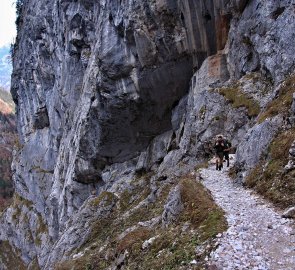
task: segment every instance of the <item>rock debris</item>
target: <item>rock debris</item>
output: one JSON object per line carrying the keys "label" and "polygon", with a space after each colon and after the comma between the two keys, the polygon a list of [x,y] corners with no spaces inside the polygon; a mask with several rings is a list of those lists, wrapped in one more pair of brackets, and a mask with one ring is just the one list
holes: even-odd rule
{"label": "rock debris", "polygon": [[294,223],[291,219],[282,218],[280,212],[272,207],[270,203],[267,202],[250,190],[246,190],[241,186],[236,185],[227,173],[229,169],[225,169],[221,172],[215,170],[214,166],[211,166],[207,169],[202,169],[200,172],[203,184],[210,190],[216,202],[225,211],[228,223],[228,230],[222,234],[217,235],[217,249],[210,254],[209,260],[211,264],[222,270],[231,270],[235,269],[240,270],[248,269],[255,270],[295,270],[295,246]]}

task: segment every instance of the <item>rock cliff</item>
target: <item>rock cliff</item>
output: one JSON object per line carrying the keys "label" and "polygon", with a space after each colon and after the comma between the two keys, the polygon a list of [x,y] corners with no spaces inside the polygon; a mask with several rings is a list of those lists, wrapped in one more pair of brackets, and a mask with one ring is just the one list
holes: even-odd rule
{"label": "rock cliff", "polygon": [[[0,265],[8,270],[7,254],[13,254],[19,258],[19,267],[31,269],[52,269],[65,260],[86,258],[90,246],[113,264],[113,270],[126,262],[125,246],[121,243],[114,254],[105,246],[110,232],[107,227],[116,227],[117,239],[129,241],[130,234],[143,240],[149,239],[151,227],[171,225],[181,213],[186,211],[185,196],[190,179],[178,180],[211,155],[210,144],[215,134],[224,133],[238,149],[235,172],[239,181],[257,185],[251,178],[251,170],[260,162],[268,164],[270,159],[281,159],[269,150],[283,131],[288,134],[289,149],[295,137],[292,132],[294,113],[291,109],[294,65],[294,6],[290,1],[184,0],[127,1],[59,0],[19,0],[18,36],[14,48],[13,62],[12,93],[17,109],[19,144],[16,148],[12,167],[16,193],[12,204],[1,217],[1,238]],[[118,228],[120,216],[126,218],[131,224]],[[287,156],[285,164],[278,164],[274,169],[280,171],[289,161]],[[295,204],[291,196],[283,206]],[[289,186],[286,192],[294,192],[294,186]],[[139,211],[153,209],[144,215]],[[94,269],[107,269],[107,264]],[[135,220],[132,213],[137,213]]]}

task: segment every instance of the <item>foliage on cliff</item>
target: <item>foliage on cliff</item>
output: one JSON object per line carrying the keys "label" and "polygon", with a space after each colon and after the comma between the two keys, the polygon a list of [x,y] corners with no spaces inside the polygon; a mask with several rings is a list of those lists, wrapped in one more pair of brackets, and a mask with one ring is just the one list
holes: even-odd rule
{"label": "foliage on cliff", "polygon": [[15,115],[13,114],[14,106],[12,99],[9,93],[4,90],[0,89],[0,212],[8,205],[13,193],[13,188],[11,170],[12,152],[13,148],[16,138],[16,130]]}
{"label": "foliage on cliff", "polygon": [[246,178],[246,185],[256,190],[265,197],[273,202],[274,204],[283,208],[295,205],[295,170],[285,170],[284,167],[288,164],[289,150],[295,138],[295,128],[289,130],[283,131],[271,142],[269,149],[269,153],[266,158],[262,159]]}

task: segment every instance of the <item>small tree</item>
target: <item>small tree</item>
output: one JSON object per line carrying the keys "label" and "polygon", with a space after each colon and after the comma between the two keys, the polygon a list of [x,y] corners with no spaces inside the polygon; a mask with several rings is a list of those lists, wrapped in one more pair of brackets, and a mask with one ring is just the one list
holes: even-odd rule
{"label": "small tree", "polygon": [[17,31],[19,27],[23,20],[22,19],[22,13],[24,2],[24,0],[18,0],[15,2],[16,10],[16,23],[15,21],[17,29]]}
{"label": "small tree", "polygon": [[20,16],[21,14],[24,1],[25,0],[18,0],[15,2],[16,8],[16,12],[17,16]]}

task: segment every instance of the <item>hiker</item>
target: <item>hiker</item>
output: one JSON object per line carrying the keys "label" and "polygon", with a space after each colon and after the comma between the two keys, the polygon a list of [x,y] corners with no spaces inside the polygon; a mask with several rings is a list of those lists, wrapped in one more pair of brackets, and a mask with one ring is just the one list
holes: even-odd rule
{"label": "hiker", "polygon": [[216,142],[214,143],[214,147],[216,158],[216,170],[220,170],[224,167],[223,166],[224,150],[227,149],[227,148],[223,139],[223,136],[218,134]]}
{"label": "hiker", "polygon": [[232,145],[230,141],[225,138],[224,137],[224,142],[225,148],[223,152],[224,152],[224,158],[227,162],[227,167],[229,167],[229,153],[231,149]]}

